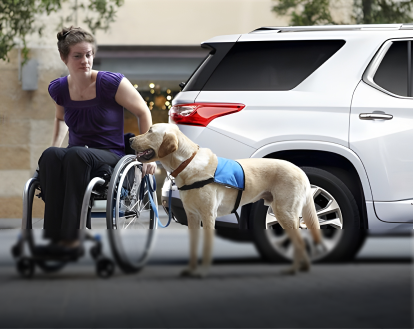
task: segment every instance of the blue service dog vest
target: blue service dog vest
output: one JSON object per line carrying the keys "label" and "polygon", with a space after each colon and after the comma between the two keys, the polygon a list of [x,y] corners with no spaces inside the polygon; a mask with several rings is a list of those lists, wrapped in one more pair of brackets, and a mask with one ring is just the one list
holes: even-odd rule
{"label": "blue service dog vest", "polygon": [[215,173],[214,178],[214,182],[220,184],[241,190],[244,190],[244,186],[245,182],[244,173],[243,169],[239,163],[233,160],[225,159],[226,158],[217,157],[218,163]]}
{"label": "blue service dog vest", "polygon": [[238,193],[234,208],[232,212],[236,215],[238,222],[240,223],[239,217],[236,211],[238,209],[243,191],[245,187],[245,177],[243,169],[241,165],[237,162],[233,160],[217,157],[218,163],[215,173],[214,177],[203,181],[196,182],[190,185],[185,185],[177,189],[182,190],[188,190],[202,187],[213,182],[233,188],[238,189]]}

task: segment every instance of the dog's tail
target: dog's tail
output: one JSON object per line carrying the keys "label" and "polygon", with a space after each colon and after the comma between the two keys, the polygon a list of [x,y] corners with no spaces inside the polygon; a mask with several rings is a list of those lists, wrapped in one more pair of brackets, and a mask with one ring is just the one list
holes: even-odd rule
{"label": "dog's tail", "polygon": [[314,241],[316,245],[317,244],[321,243],[321,235],[319,223],[315,207],[311,189],[310,186],[307,188],[306,197],[306,201],[302,211],[302,216],[305,223],[307,227],[310,231]]}

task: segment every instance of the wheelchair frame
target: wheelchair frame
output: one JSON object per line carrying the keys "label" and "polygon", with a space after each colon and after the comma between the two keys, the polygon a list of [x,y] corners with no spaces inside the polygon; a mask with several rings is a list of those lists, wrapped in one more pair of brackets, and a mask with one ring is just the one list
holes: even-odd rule
{"label": "wheelchair frame", "polygon": [[[141,216],[142,212],[148,210],[150,219],[142,255],[137,259],[131,259],[123,243],[123,239],[120,232],[122,228],[119,224],[119,206],[122,202],[121,191],[125,188],[119,184],[124,184],[126,177],[131,174],[129,170],[133,169],[133,182],[137,199],[133,206],[141,206],[147,193],[151,193],[148,188],[141,201],[138,194],[138,183],[137,169],[141,170],[141,163],[137,161],[135,155],[125,155],[118,162],[114,169],[109,183],[100,177],[94,177],[87,186],[84,194],[79,224],[80,233],[79,238],[82,245],[85,240],[92,240],[94,244],[90,251],[92,257],[95,261],[97,274],[102,277],[109,277],[113,274],[115,267],[113,261],[102,255],[102,245],[99,237],[93,237],[85,231],[87,219],[90,213],[95,195],[103,197],[102,192],[94,191],[96,187],[108,185],[103,192],[107,192],[106,222],[111,250],[118,265],[124,273],[136,273],[144,267],[154,242],[155,230],[159,227],[152,208],[145,205],[134,213],[137,219]],[[33,276],[36,264],[45,272],[54,272],[61,269],[68,262],[77,260],[82,254],[75,257],[53,259],[36,255],[32,220],[32,209],[35,190],[40,188],[37,172],[25,185],[23,193],[23,205],[22,232],[16,245],[12,247],[12,253],[15,258],[18,272],[25,277]],[[29,244],[31,257],[25,256],[24,245]],[[151,195],[156,200],[156,192]],[[126,194],[131,191],[124,190]]]}

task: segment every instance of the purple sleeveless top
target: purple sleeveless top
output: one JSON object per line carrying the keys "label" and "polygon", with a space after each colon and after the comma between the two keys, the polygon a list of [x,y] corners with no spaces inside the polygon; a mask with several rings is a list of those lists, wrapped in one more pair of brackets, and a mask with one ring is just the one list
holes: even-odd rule
{"label": "purple sleeveless top", "polygon": [[69,147],[86,145],[91,148],[108,149],[112,152],[120,156],[125,155],[124,136],[124,114],[123,107],[115,101],[115,95],[119,85],[124,76],[122,74],[103,71],[98,71],[96,81],[96,98],[90,100],[80,101],[72,101],[70,98],[67,76],[56,79],[51,82],[48,89],[50,95],[57,104],[64,107],[64,119],[66,124],[69,128]]}

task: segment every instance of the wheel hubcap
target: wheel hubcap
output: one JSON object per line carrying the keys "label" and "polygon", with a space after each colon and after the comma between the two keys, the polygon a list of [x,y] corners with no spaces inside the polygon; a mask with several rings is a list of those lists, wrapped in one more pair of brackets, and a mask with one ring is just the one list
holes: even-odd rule
{"label": "wheel hubcap", "polygon": [[[338,203],[330,193],[324,189],[315,185],[311,185],[311,189],[320,226],[323,243],[326,248],[323,252],[316,251],[311,234],[301,217],[300,222],[301,234],[305,242],[307,250],[311,259],[316,260],[323,258],[332,251],[336,247],[342,236],[343,220],[342,214]],[[266,233],[276,252],[285,258],[290,260],[293,259],[293,247],[287,235],[278,222],[270,206],[267,211],[266,220],[267,229]]]}

